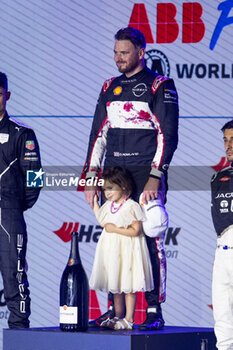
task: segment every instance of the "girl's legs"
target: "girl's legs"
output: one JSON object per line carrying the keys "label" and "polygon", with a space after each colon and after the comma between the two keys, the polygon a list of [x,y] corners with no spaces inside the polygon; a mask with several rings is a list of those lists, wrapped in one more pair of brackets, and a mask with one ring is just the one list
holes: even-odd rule
{"label": "girl's legs", "polygon": [[[115,331],[116,330],[125,329],[132,329],[132,324],[134,319],[134,315],[136,303],[136,293],[128,293],[128,294],[118,294],[118,296],[120,295],[121,299],[118,297],[117,296],[115,300],[115,294],[114,297],[114,304],[116,309],[116,315],[122,320],[117,321],[114,326]],[[122,319],[124,316],[124,308],[123,297],[126,305],[126,314],[124,319]],[[117,303],[119,307],[121,305],[118,312],[116,307]],[[128,321],[129,323],[126,322]]]}
{"label": "girl's legs", "polygon": [[116,293],[118,294],[113,294],[114,302],[115,313],[115,317],[109,317],[103,321],[102,320],[101,327],[111,328],[109,329],[114,329],[115,327],[116,322],[120,319],[124,318],[125,312],[125,294],[123,293]]}
{"label": "girl's legs", "polygon": [[126,310],[126,317],[125,315],[126,320],[132,323],[134,320],[134,315],[136,304],[136,293],[127,293],[129,294],[125,294]]}
{"label": "girl's legs", "polygon": [[115,294],[114,295],[114,302],[115,312],[115,316],[119,318],[123,318],[124,317],[125,307],[125,294],[123,293]]}
{"label": "girl's legs", "polygon": [[121,293],[119,294],[114,294],[114,299],[115,313],[116,317],[120,318],[124,318],[125,308],[126,305],[126,314],[125,316],[126,320],[130,322],[133,322],[134,318],[134,314],[136,305],[136,293],[132,293],[124,294],[126,293]]}

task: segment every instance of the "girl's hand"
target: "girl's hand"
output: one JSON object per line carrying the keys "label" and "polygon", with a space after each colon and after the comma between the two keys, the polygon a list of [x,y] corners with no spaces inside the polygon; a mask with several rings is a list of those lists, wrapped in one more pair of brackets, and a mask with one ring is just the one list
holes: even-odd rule
{"label": "girl's hand", "polygon": [[107,225],[106,223],[104,227],[106,231],[106,232],[111,233],[117,232],[116,231],[117,226],[115,224],[111,223],[107,223]]}
{"label": "girl's hand", "polygon": [[98,199],[99,199],[97,194],[95,194],[93,198],[93,210],[97,219],[98,222],[98,220],[97,215],[98,217],[98,212],[100,208],[98,201]]}
{"label": "girl's hand", "polygon": [[114,233],[119,234],[130,237],[134,237],[139,235],[142,231],[142,226],[140,221],[133,221],[127,228],[123,227],[119,227],[112,223],[109,223],[105,224],[104,229],[105,227],[106,232],[110,233]]}
{"label": "girl's hand", "polygon": [[94,196],[94,205],[97,204],[98,204],[98,197],[96,193]]}

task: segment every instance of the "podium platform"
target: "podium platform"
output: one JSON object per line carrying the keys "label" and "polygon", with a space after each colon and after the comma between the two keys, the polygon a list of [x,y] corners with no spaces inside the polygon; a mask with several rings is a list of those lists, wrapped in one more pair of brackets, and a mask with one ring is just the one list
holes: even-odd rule
{"label": "podium platform", "polygon": [[136,329],[132,331],[119,331],[103,330],[95,328],[91,328],[86,332],[77,332],[73,333],[67,332],[62,332],[58,327],[46,328],[14,329],[3,329],[3,350],[215,350],[216,339],[212,328],[186,327],[181,327],[165,326],[162,330],[156,331],[140,331]]}

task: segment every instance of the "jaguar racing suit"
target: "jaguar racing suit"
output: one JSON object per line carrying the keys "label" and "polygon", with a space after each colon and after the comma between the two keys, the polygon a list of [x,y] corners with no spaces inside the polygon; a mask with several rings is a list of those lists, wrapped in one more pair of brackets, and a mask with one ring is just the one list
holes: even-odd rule
{"label": "jaguar racing suit", "polygon": [[[95,177],[100,170],[102,160],[105,154],[104,167],[121,166],[131,171],[135,184],[135,189],[132,198],[138,200],[141,193],[150,176],[161,179],[161,183],[165,180],[166,172],[178,143],[178,99],[173,80],[157,74],[146,67],[144,69],[129,78],[124,75],[107,80],[104,84],[97,103],[89,143],[86,165],[86,178]],[[152,265],[155,290],[146,293],[146,300],[149,306],[157,304],[165,301],[166,263],[165,254],[162,241],[158,238],[146,237]]]}
{"label": "jaguar racing suit", "polygon": [[214,328],[217,340],[217,346],[219,350],[228,350],[233,349],[233,265],[233,167],[231,163],[231,166],[224,169],[215,174],[212,178],[211,184],[212,200],[211,207],[212,217],[217,236],[217,244],[213,269],[212,294],[213,308],[215,324]]}
{"label": "jaguar racing suit", "polygon": [[11,119],[6,112],[0,123],[0,266],[3,282],[5,300],[10,313],[8,323],[10,328],[29,328],[30,302],[27,275],[25,269],[25,261],[27,240],[26,225],[24,219],[23,212],[34,205],[39,195],[39,188],[30,187],[26,187],[26,175],[27,170],[39,170],[41,167],[39,148],[35,133],[30,129]]}

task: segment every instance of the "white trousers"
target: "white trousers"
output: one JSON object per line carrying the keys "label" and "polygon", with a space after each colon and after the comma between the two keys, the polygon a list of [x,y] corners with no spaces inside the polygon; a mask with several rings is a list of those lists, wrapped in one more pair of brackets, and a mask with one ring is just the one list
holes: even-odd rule
{"label": "white trousers", "polygon": [[220,350],[233,350],[233,249],[223,249],[224,246],[233,247],[233,229],[230,229],[221,237],[217,239],[217,247],[215,255],[215,259],[213,269],[212,292],[212,299],[214,315],[215,325],[214,329],[217,340],[217,348]]}

